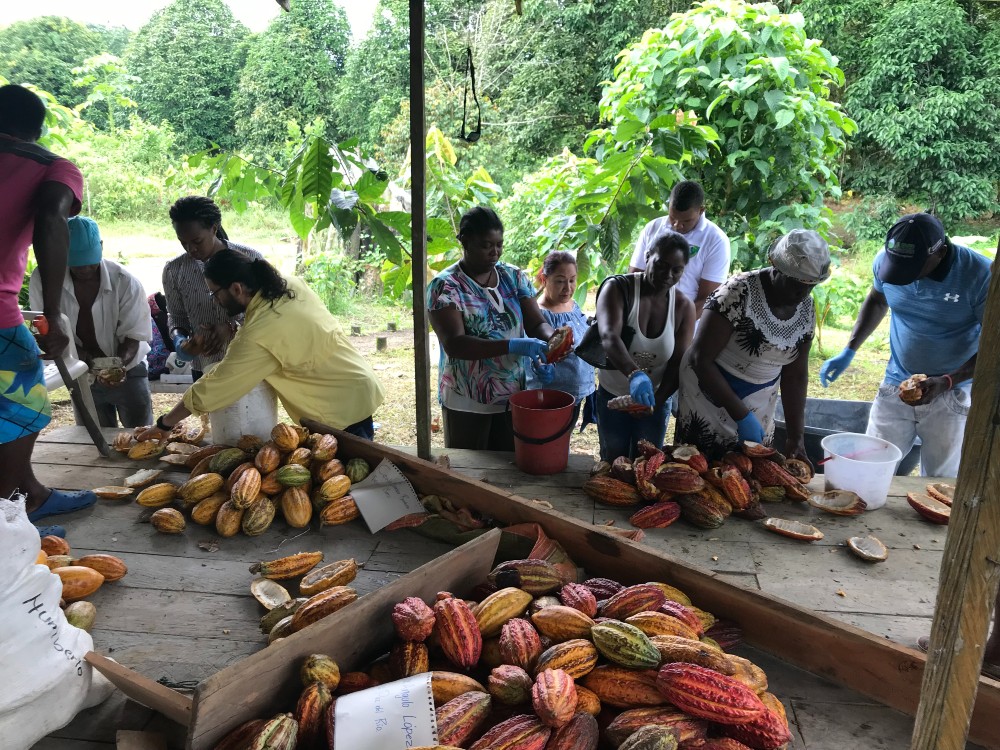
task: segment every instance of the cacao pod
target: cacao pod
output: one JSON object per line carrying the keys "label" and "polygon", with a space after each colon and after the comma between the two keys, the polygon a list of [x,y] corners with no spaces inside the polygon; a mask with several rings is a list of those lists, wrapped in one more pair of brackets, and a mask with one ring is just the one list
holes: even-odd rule
{"label": "cacao pod", "polygon": [[324,462],[313,467],[313,474],[317,482],[321,484],[333,477],[346,475],[346,470],[344,465],[339,459],[333,459]]}
{"label": "cacao pod", "polygon": [[298,464],[291,464],[280,467],[277,471],[275,476],[279,484],[283,487],[299,487],[307,485],[311,480],[311,474],[307,468]]}
{"label": "cacao pod", "polygon": [[99,572],[89,567],[69,565],[57,568],[52,571],[62,580],[62,591],[61,598],[69,603],[83,599],[93,594],[104,583],[104,576]]}
{"label": "cacao pod", "polygon": [[362,672],[350,672],[344,674],[342,678],[338,693],[343,695],[377,686],[378,683],[368,675]]}
{"label": "cacao pod", "polygon": [[663,492],[679,495],[696,492],[704,486],[704,479],[692,469],[684,464],[674,464],[670,463],[662,465],[650,479],[656,488]]}
{"label": "cacao pod", "polygon": [[354,458],[349,460],[345,468],[346,474],[353,484],[363,481],[371,473],[371,468],[367,461],[361,458]]}
{"label": "cacao pod", "polygon": [[731,675],[734,670],[732,663],[727,655],[709,647],[699,641],[675,635],[654,635],[650,639],[653,644],[659,651],[662,663],[684,662],[699,665],[718,672]]}
{"label": "cacao pod", "polygon": [[503,662],[520,667],[526,671],[531,671],[535,663],[543,651],[542,645],[538,632],[529,621],[521,618],[514,618],[505,623],[501,630],[499,641],[499,647],[500,657]]}
{"label": "cacao pod", "polygon": [[561,587],[563,583],[561,575],[554,565],[544,560],[536,559],[525,559],[504,562],[494,568],[488,576],[488,581],[499,588],[512,587],[518,588],[534,596],[544,595]]}
{"label": "cacao pod", "polygon": [[689,626],[696,634],[700,638],[704,633],[704,627],[702,622],[692,609],[679,602],[668,599],[661,606],[658,611],[674,617],[680,620]]}
{"label": "cacao pod", "polygon": [[610,661],[621,666],[638,669],[655,667],[659,665],[660,659],[659,651],[639,628],[631,624],[614,620],[608,620],[595,625],[591,630],[591,637],[597,650]]}
{"label": "cacao pod", "polygon": [[623,620],[632,615],[646,611],[655,611],[665,602],[665,595],[660,588],[649,584],[638,584],[623,589],[602,603],[599,609],[599,613],[602,617]]}
{"label": "cacao pod", "polygon": [[459,746],[463,745],[489,716],[491,701],[490,694],[483,692],[468,692],[453,699],[436,710],[436,718],[439,742],[445,744]]}
{"label": "cacao pod", "polygon": [[690,495],[678,496],[676,500],[680,507],[681,517],[686,521],[699,528],[706,529],[714,529],[720,527],[728,516],[719,505],[704,493],[695,493]]}
{"label": "cacao pod", "polygon": [[83,601],[76,601],[65,607],[64,614],[68,623],[73,626],[81,629],[90,633],[96,619],[97,609],[91,602]]}
{"label": "cacao pod", "polygon": [[671,600],[687,606],[691,604],[690,598],[682,591],[668,584],[660,582],[649,582],[646,584],[659,588],[664,594],[666,600]]}
{"label": "cacao pod", "polygon": [[300,447],[294,450],[287,458],[285,462],[286,465],[301,465],[308,468],[309,465],[312,459],[312,453],[309,449]]}
{"label": "cacao pod", "polygon": [[574,639],[551,646],[542,653],[535,664],[536,673],[549,669],[560,669],[566,672],[571,677],[578,680],[586,675],[596,666],[599,656],[597,648],[590,641],[583,639]]}
{"label": "cacao pod", "polygon": [[273,442],[266,442],[260,449],[254,458],[254,464],[262,476],[269,474],[277,470],[281,463],[281,453]]}
{"label": "cacao pod", "polygon": [[636,627],[647,636],[668,635],[679,636],[697,641],[700,634],[682,620],[660,611],[643,611],[627,618],[625,622]]}
{"label": "cacao pod", "polygon": [[218,534],[224,538],[229,538],[235,536],[240,530],[244,513],[244,510],[238,508],[230,501],[226,500],[219,508],[215,516],[215,526]]}
{"label": "cacao pod", "polygon": [[350,495],[346,495],[328,502],[322,509],[319,516],[321,525],[342,525],[350,522],[360,517],[360,512],[352,496]]}
{"label": "cacao pod", "polygon": [[482,637],[473,612],[464,601],[453,597],[437,601],[434,605],[435,621],[435,632],[438,643],[445,655],[451,662],[464,669],[470,669],[476,665],[482,652]]}
{"label": "cacao pod", "polygon": [[768,680],[765,672],[758,666],[746,658],[735,655],[727,655],[731,668],[729,675],[734,679],[751,689],[755,694],[762,694],[768,690]]}
{"label": "cacao pod", "polygon": [[310,437],[309,444],[312,450],[312,455],[315,460],[321,462],[326,462],[332,460],[336,456],[338,449],[338,441],[335,436],[328,434],[317,434]]}
{"label": "cacao pod", "polygon": [[619,746],[619,750],[677,750],[678,744],[676,733],[670,728],[662,726],[646,725],[636,730]]}
{"label": "cacao pod", "polygon": [[635,487],[606,475],[594,476],[587,479],[582,488],[585,493],[596,501],[614,507],[623,507],[640,504],[641,500],[640,496]]}
{"label": "cacao pod", "polygon": [[324,481],[317,491],[321,498],[327,503],[347,495],[351,487],[351,481],[346,475],[338,475]]}
{"label": "cacao pod", "polygon": [[435,622],[434,612],[427,604],[417,597],[409,597],[394,606],[391,617],[397,633],[401,639],[408,641],[422,642],[428,638],[433,630]]}
{"label": "cacao pod", "polygon": [[297,632],[311,624],[341,609],[356,600],[357,596],[355,589],[347,587],[336,587],[326,590],[308,599],[306,603],[299,607],[292,616],[292,626],[293,632]]}
{"label": "cacao pod", "polygon": [[289,453],[296,449],[301,443],[301,437],[299,432],[291,425],[282,423],[274,426],[271,432],[271,439],[279,450],[284,453]]}
{"label": "cacao pod", "polygon": [[209,525],[214,523],[216,515],[223,504],[228,501],[228,496],[223,492],[217,492],[199,502],[191,509],[191,520],[200,525]]}
{"label": "cacao pod", "polygon": [[210,472],[219,474],[226,477],[241,464],[247,461],[247,454],[237,448],[227,448],[213,455],[210,461],[209,468]]}
{"label": "cacao pod", "polygon": [[726,726],[723,730],[727,735],[741,742],[748,747],[763,750],[776,750],[784,747],[793,739],[788,727],[782,718],[772,710],[765,708],[764,713],[751,721],[738,725]]}
{"label": "cacao pod", "polygon": [[340,669],[336,662],[329,656],[322,654],[312,654],[305,659],[300,669],[300,677],[303,685],[307,687],[314,682],[321,682],[331,691],[336,690],[341,680]]}
{"label": "cacao pod", "polygon": [[317,551],[315,552],[303,552],[269,561],[261,561],[250,566],[249,571],[262,577],[274,580],[283,580],[303,575],[314,568],[324,557],[323,552]]}
{"label": "cacao pod", "polygon": [[249,744],[246,750],[294,750],[297,744],[298,730],[298,724],[291,714],[278,715],[266,722]]}
{"label": "cacao pod", "polygon": [[303,604],[308,600],[304,597],[300,597],[275,607],[266,614],[260,618],[260,628],[262,633],[266,634],[270,634],[273,628],[281,621],[289,617]]}
{"label": "cacao pod", "polygon": [[285,488],[277,479],[278,470],[275,470],[262,477],[260,490],[263,495],[274,496],[279,495]]}
{"label": "cacao pod", "polygon": [[324,735],[324,728],[325,714],[333,700],[330,689],[322,682],[317,681],[310,684],[301,693],[295,709],[294,716],[298,726],[297,740],[295,747],[307,750],[316,746],[317,741]]}
{"label": "cacao pod", "polygon": [[572,718],[576,711],[577,697],[574,680],[564,671],[560,669],[548,669],[539,673],[532,689],[532,705],[536,714],[544,724],[557,729],[567,723]]}
{"label": "cacao pod", "polygon": [[435,706],[440,706],[461,695],[470,692],[486,692],[486,688],[473,678],[463,674],[444,671],[432,671],[431,676],[431,688]]}
{"label": "cacao pod", "polygon": [[300,594],[304,596],[312,596],[335,586],[345,586],[355,580],[358,569],[356,562],[353,558],[334,562],[310,572],[300,581],[299,588]]}
{"label": "cacao pod", "polygon": [[245,470],[234,484],[231,492],[230,501],[239,508],[246,510],[254,503],[261,494],[261,475],[255,467],[251,467]]}
{"label": "cacao pod", "polygon": [[638,528],[666,528],[679,518],[681,514],[681,506],[675,501],[659,501],[643,508],[632,515],[629,519],[629,523]]}
{"label": "cacao pod", "polygon": [[218,491],[224,485],[225,480],[220,474],[206,473],[190,479],[177,489],[177,493],[186,507],[190,507]]}
{"label": "cacao pod", "polygon": [[675,447],[671,453],[671,461],[685,464],[697,473],[701,474],[707,471],[709,467],[706,456],[694,445],[681,445]]}
{"label": "cacao pod", "polygon": [[507,587],[493,593],[488,596],[472,610],[474,614],[483,637],[487,638],[499,635],[504,624],[511,619],[523,614],[532,600],[531,594],[515,587]]}
{"label": "cacao pod", "polygon": [[583,586],[587,587],[594,595],[597,602],[611,598],[612,596],[625,588],[624,584],[605,578],[592,578],[583,582]]}
{"label": "cacao pod", "polygon": [[291,487],[284,490],[280,498],[280,505],[282,514],[287,524],[293,528],[307,528],[312,518],[313,508],[307,493],[301,487]]}
{"label": "cacao pod", "polygon": [[501,722],[487,731],[483,736],[470,746],[469,750],[544,750],[552,732],[551,728],[545,725],[537,717],[525,715],[518,715]]}
{"label": "cacao pod", "polygon": [[183,514],[179,511],[173,508],[161,508],[154,512],[150,518],[150,523],[158,532],[166,534],[179,534],[184,531],[186,524]]}
{"label": "cacao pod", "polygon": [[103,575],[104,582],[111,582],[118,581],[126,575],[127,571],[127,567],[125,563],[121,558],[108,554],[90,554],[82,557],[74,561],[72,564],[92,568]]}
{"label": "cacao pod", "polygon": [[393,679],[400,679],[429,671],[429,655],[427,647],[423,642],[404,641],[395,644],[390,652],[389,665],[390,672]]}
{"label": "cacao pod", "polygon": [[53,536],[46,536],[41,538],[41,550],[48,555],[69,555],[71,549],[69,544],[64,538]]}
{"label": "cacao pod", "polygon": [[50,555],[46,557],[45,564],[51,570],[72,565],[75,559],[70,555]]}
{"label": "cacao pod", "polygon": [[243,723],[228,733],[219,743],[214,746],[213,750],[245,750],[249,745],[253,738],[257,736],[264,725],[265,721],[261,719],[254,719]]}
{"label": "cacao pod", "polygon": [[152,485],[142,490],[136,498],[136,503],[144,507],[153,508],[160,508],[169,505],[177,496],[178,489],[176,485],[167,482]]}
{"label": "cacao pod", "polygon": [[745,724],[762,715],[767,709],[754,692],[737,680],[697,665],[679,662],[662,665],[657,675],[656,687],[669,702],[689,715],[720,724]]}
{"label": "cacao pod", "polygon": [[265,441],[264,441],[256,435],[241,435],[235,446],[249,455],[254,456],[263,446]]}
{"label": "cacao pod", "polygon": [[534,682],[530,675],[520,667],[512,665],[500,665],[492,670],[488,679],[488,691],[492,698],[501,704],[513,706],[525,703],[531,699],[531,692]]}
{"label": "cacao pod", "polygon": [[706,738],[707,726],[704,721],[691,717],[674,707],[645,707],[628,710],[621,713],[606,727],[605,732],[612,745],[619,746],[643,726],[656,726],[672,730],[677,739],[683,743],[693,742]]}
{"label": "cacao pod", "polygon": [[596,694],[602,705],[628,709],[644,706],[659,706],[668,702],[657,688],[657,675],[655,670],[634,670],[614,665],[599,665],[581,680],[582,685]]}
{"label": "cacao pod", "polygon": [[265,532],[270,526],[273,521],[276,511],[275,505],[271,499],[263,495],[259,495],[257,499],[246,509],[242,517],[241,526],[243,533],[248,536],[256,536]]}
{"label": "cacao pod", "polygon": [[704,635],[709,637],[719,644],[721,648],[727,651],[739,645],[743,640],[743,631],[736,623],[724,620],[719,620],[705,631]]}
{"label": "cacao pod", "polygon": [[614,459],[611,465],[609,473],[611,477],[618,480],[633,486],[636,484],[636,474],[635,469],[631,460],[624,456],[621,456]]}
{"label": "cacao pod", "polygon": [[538,632],[555,642],[560,642],[573,639],[588,638],[595,621],[578,610],[561,605],[555,605],[543,609],[531,615],[531,620]]}
{"label": "cacao pod", "polygon": [[128,448],[127,454],[130,459],[136,460],[140,460],[157,457],[164,452],[166,446],[162,443],[152,440],[148,440],[135,443]]}
{"label": "cacao pod", "polygon": [[580,611],[592,618],[597,615],[597,601],[590,589],[581,584],[575,583],[568,583],[560,589],[559,598],[563,605],[571,607]]}

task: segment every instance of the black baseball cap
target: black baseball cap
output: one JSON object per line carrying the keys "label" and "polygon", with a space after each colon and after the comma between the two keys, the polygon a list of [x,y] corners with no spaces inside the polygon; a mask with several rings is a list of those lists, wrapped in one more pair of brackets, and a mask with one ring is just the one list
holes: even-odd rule
{"label": "black baseball cap", "polygon": [[878,278],[884,283],[895,285],[907,285],[916,280],[929,257],[945,248],[947,243],[946,233],[943,226],[937,218],[927,213],[917,213],[904,216],[891,227],[887,234],[884,250],[884,256],[878,270]]}

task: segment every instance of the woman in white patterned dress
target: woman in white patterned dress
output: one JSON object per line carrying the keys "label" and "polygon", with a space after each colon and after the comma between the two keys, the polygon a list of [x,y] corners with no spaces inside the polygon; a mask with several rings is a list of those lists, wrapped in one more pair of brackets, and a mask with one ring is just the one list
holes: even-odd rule
{"label": "woman in white patterned dress", "polygon": [[794,230],[777,241],[769,254],[771,267],[734,275],[708,298],[693,344],[680,364],[679,409],[676,442],[696,445],[711,458],[717,458],[744,440],[769,444],[773,438],[775,409],[780,391],[786,422],[787,440],[785,446],[775,446],[789,457],[805,458],[804,437],[804,414],[808,377],[808,357],[816,325],[811,290],[830,276],[829,246],[815,231]]}

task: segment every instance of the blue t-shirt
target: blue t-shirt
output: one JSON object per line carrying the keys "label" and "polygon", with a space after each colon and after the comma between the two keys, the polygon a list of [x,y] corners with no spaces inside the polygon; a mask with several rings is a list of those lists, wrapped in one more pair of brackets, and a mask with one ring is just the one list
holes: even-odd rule
{"label": "blue t-shirt", "polygon": [[928,276],[906,285],[893,285],[879,281],[878,272],[885,251],[880,251],[873,261],[874,289],[885,296],[891,311],[890,326],[890,356],[885,375],[886,384],[897,385],[918,372],[932,376],[953,372],[977,353],[984,311],[990,283],[991,262],[988,258],[966,247],[953,244],[941,267],[932,274],[940,280]]}
{"label": "blue t-shirt", "polygon": [[[542,384],[535,375],[531,367],[527,367],[527,389],[540,389],[545,388],[563,391],[572,395],[578,401],[585,398],[596,390],[594,368],[572,353],[555,365],[555,379],[549,384]],[[548,323],[555,328],[569,325],[573,331],[574,347],[581,341],[588,327],[586,316],[575,302],[571,311],[555,313],[540,307],[542,313]]]}

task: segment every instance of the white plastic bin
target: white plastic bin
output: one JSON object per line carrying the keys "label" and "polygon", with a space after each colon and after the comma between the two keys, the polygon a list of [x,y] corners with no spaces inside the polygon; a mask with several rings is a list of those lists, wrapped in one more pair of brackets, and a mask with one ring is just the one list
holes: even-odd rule
{"label": "white plastic bin", "polygon": [[866,502],[868,511],[883,507],[887,500],[888,493],[897,465],[902,458],[901,452],[894,444],[878,438],[858,433],[838,433],[825,437],[821,442],[825,458],[830,459],[823,465],[826,490],[848,490],[856,493]]}
{"label": "white plastic bin", "polygon": [[234,445],[242,435],[255,435],[265,441],[269,440],[272,429],[278,421],[276,392],[266,383],[262,382],[242,398],[230,406],[210,414],[210,420],[213,444]]}

